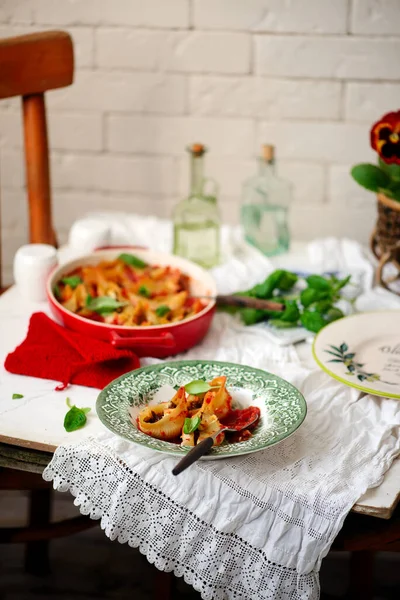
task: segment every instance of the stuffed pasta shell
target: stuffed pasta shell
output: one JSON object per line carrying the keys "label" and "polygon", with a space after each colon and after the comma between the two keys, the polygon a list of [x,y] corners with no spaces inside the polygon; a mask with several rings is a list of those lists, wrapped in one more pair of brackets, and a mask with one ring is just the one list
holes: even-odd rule
{"label": "stuffed pasta shell", "polygon": [[167,440],[173,440],[180,436],[181,434],[185,419],[188,414],[186,396],[184,387],[181,387],[177,392],[170,402],[145,407],[139,414],[137,421],[138,428],[144,433],[158,439]]}
{"label": "stuffed pasta shell", "polygon": [[215,388],[207,392],[204,398],[203,404],[207,407],[207,411],[215,414],[220,419],[222,419],[228,415],[231,409],[232,398],[226,388],[226,376],[222,376],[214,379],[210,382],[210,387]]}

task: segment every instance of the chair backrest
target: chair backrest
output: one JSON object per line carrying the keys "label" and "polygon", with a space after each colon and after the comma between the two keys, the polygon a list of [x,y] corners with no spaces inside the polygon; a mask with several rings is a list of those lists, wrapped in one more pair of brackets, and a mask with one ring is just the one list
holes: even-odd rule
{"label": "chair backrest", "polygon": [[22,96],[24,139],[29,218],[29,239],[31,243],[42,243],[57,244],[52,222],[49,159],[44,91],[68,86],[73,83],[74,62],[72,38],[64,31],[51,31],[3,39],[0,39],[0,100],[16,96]]}

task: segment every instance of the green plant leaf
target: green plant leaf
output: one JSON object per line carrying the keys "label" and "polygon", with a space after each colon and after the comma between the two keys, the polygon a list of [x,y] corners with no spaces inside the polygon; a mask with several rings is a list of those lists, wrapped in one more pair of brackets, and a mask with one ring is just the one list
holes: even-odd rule
{"label": "green plant leaf", "polygon": [[130,266],[131,266],[142,269],[148,266],[147,263],[142,260],[134,255],[127,253],[123,253],[118,256],[119,261],[120,260]]}
{"label": "green plant leaf", "polygon": [[102,314],[113,312],[119,308],[127,305],[127,302],[120,302],[109,296],[100,296],[95,298],[91,298],[89,302],[86,303],[86,307],[90,310],[97,313]]}
{"label": "green plant leaf", "polygon": [[300,301],[303,306],[307,308],[309,306],[315,302],[319,299],[319,291],[314,288],[307,288],[303,290],[302,290],[300,294]]}
{"label": "green plant leaf", "polygon": [[74,405],[71,405],[69,397],[66,402],[70,410],[66,413],[64,419],[64,427],[67,432],[71,432],[81,428],[86,424],[87,419],[86,414],[92,409],[88,407],[84,408],[79,408]]}
{"label": "green plant leaf", "polygon": [[385,172],[393,182],[400,182],[400,165],[396,164],[388,164],[380,158],[379,159],[379,166],[381,170]]}
{"label": "green plant leaf", "polygon": [[201,422],[201,417],[199,416],[195,416],[191,418],[186,418],[184,422],[183,431],[185,434],[189,434],[195,432],[193,431],[197,430]]}
{"label": "green plant leaf", "polygon": [[336,281],[334,287],[335,291],[338,291],[343,288],[349,283],[351,279],[351,275],[350,275],[340,280]]}
{"label": "green plant leaf", "polygon": [[211,387],[206,381],[200,380],[195,380],[185,385],[185,390],[188,394],[195,395],[199,395],[205,393],[211,389]]}
{"label": "green plant leaf", "polygon": [[347,352],[348,348],[348,345],[346,343],[342,343],[340,347],[340,350],[342,353]]}
{"label": "green plant leaf", "polygon": [[282,291],[288,291],[292,289],[297,282],[298,278],[297,274],[287,271],[283,271],[280,278],[279,279],[278,283],[277,288],[278,289]]}
{"label": "green plant leaf", "polygon": [[61,279],[61,282],[65,284],[65,285],[69,285],[72,289],[75,289],[79,284],[83,283],[83,280],[78,276],[71,276],[69,277],[65,277]]}
{"label": "green plant leaf", "polygon": [[297,280],[297,275],[281,269],[273,271],[262,283],[256,285],[247,292],[248,295],[262,299],[268,299],[272,297],[274,290],[279,289],[287,291],[293,287]]}
{"label": "green plant leaf", "polygon": [[269,319],[269,324],[275,327],[275,328],[282,329],[290,328],[294,327],[297,323],[287,321],[283,321],[279,319],[271,319],[270,321]]}
{"label": "green plant leaf", "polygon": [[300,320],[303,326],[308,330],[316,333],[320,331],[326,324],[325,320],[324,320],[322,315],[318,312],[314,311],[305,310],[301,316]]}
{"label": "green plant leaf", "polygon": [[294,325],[298,322],[300,315],[300,311],[295,300],[285,302],[286,306],[279,320],[283,322],[288,322]]}
{"label": "green plant leaf", "polygon": [[160,317],[163,317],[168,314],[172,310],[166,305],[159,305],[155,310],[156,315]]}
{"label": "green plant leaf", "polygon": [[371,191],[378,192],[380,188],[386,188],[390,182],[390,177],[385,170],[375,165],[364,163],[354,166],[351,170],[351,175],[358,184]]}
{"label": "green plant leaf", "polygon": [[270,318],[280,318],[281,312],[277,311],[269,311],[261,310],[250,308],[240,309],[240,315],[242,320],[244,324],[248,326],[253,325],[262,321],[268,320]]}
{"label": "green plant leaf", "polygon": [[24,397],[24,395],[16,393],[13,393],[12,395],[12,399],[20,399]]}
{"label": "green plant leaf", "polygon": [[344,317],[344,313],[338,308],[333,306],[333,307],[328,310],[324,315],[324,317],[326,321],[326,323],[330,323],[334,321]]}
{"label": "green plant leaf", "polygon": [[331,289],[332,285],[330,281],[324,277],[319,275],[311,275],[306,278],[307,283],[310,288],[322,291],[328,291]]}
{"label": "green plant leaf", "polygon": [[140,286],[138,290],[138,294],[144,297],[149,298],[151,294],[147,287],[143,285],[141,286]]}
{"label": "green plant leaf", "polygon": [[318,301],[314,304],[312,306],[313,309],[322,314],[326,313],[332,306],[332,299],[328,297],[327,299],[323,299]]}

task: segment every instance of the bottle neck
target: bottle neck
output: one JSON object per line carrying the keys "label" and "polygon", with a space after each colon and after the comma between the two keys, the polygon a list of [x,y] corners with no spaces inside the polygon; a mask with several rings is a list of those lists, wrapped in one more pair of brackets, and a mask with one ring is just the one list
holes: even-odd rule
{"label": "bottle neck", "polygon": [[199,155],[191,154],[190,160],[191,170],[190,195],[201,195],[203,190],[203,186],[204,174],[203,175],[204,163],[203,156]]}
{"label": "bottle neck", "polygon": [[266,160],[262,157],[260,158],[259,159],[259,174],[262,175],[274,174],[275,172],[275,160],[274,158],[267,160]]}

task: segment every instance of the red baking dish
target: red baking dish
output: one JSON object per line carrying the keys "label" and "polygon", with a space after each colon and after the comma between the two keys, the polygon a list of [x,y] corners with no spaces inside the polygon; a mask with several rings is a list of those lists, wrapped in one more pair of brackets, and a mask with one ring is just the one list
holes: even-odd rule
{"label": "red baking dish", "polygon": [[[126,248],[119,248],[103,249],[63,264],[52,273],[47,282],[47,294],[51,309],[58,321],[68,328],[94,338],[108,341],[117,348],[132,348],[138,356],[145,356],[163,358],[183,352],[199,343],[208,331],[215,311],[215,300],[210,300],[202,311],[182,321],[173,324],[141,327],[128,327],[97,322],[87,319],[67,310],[58,302],[53,293],[56,283],[64,276],[79,266],[86,265],[93,265],[103,260],[113,260],[123,252],[133,252],[132,247]],[[195,296],[207,296],[212,298],[216,297],[216,284],[208,272],[199,266],[182,258],[142,248],[134,248],[134,254],[149,264],[158,265],[169,265],[177,268],[190,277],[190,293]]]}

